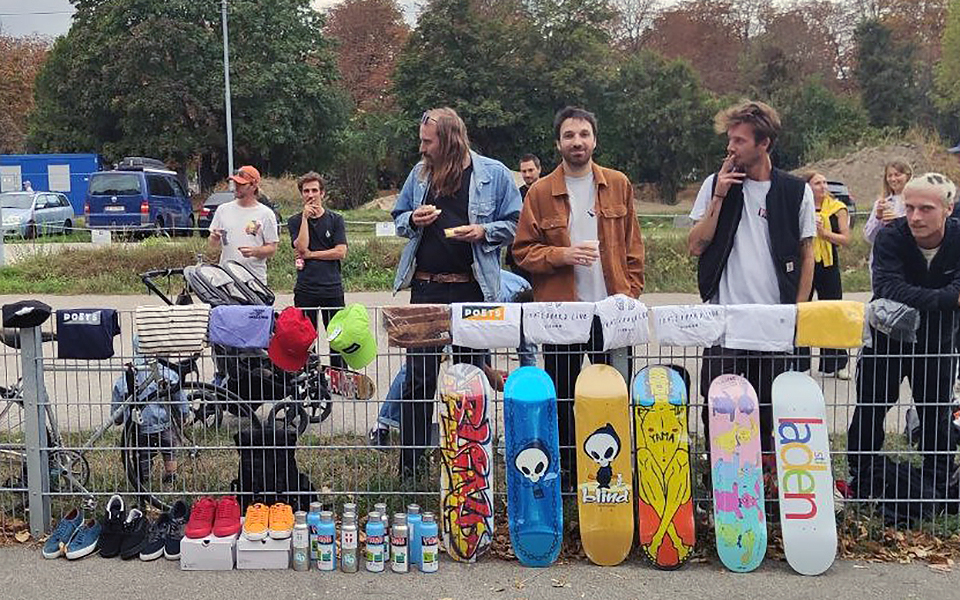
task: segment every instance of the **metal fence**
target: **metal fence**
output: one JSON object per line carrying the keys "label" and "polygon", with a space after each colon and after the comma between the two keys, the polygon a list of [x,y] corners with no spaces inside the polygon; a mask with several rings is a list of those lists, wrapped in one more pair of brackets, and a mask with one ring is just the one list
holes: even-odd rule
{"label": "metal fence", "polygon": [[[301,419],[304,429],[296,440],[295,459],[315,490],[302,492],[339,511],[343,502],[356,502],[362,512],[381,500],[395,510],[412,501],[436,511],[439,501],[439,456],[435,431],[425,441],[426,459],[414,477],[403,477],[400,471],[400,434],[377,414],[404,359],[404,350],[388,347],[379,308],[369,310],[380,353],[364,371],[376,387],[369,401],[336,394],[318,404],[310,387],[321,383],[317,369],[284,380],[284,394],[224,391],[222,376],[231,359],[253,388],[264,382],[256,364],[241,365],[249,356],[214,357],[209,347],[197,358],[195,371],[181,370],[181,385],[190,408],[172,436],[144,435],[138,430],[146,406],[136,400],[116,400],[113,387],[130,381],[127,365],[133,363],[146,380],[133,382],[141,390],[166,368],[181,368],[134,355],[132,339],[133,313],[121,313],[121,335],[115,339],[115,357],[94,361],[57,358],[57,341],[45,341],[54,331],[52,319],[41,328],[21,331],[20,349],[9,334],[4,341],[2,395],[0,399],[0,519],[6,522],[26,521],[37,536],[74,506],[97,507],[98,516],[110,494],[125,494],[132,503],[162,507],[182,498],[191,501],[203,495],[231,494],[231,482],[238,477],[239,456],[234,435],[257,421],[279,419],[296,425]],[[898,483],[894,467],[881,477],[889,502],[853,495],[840,483],[838,507],[841,522],[875,523],[870,532],[879,536],[891,504],[905,508],[895,524],[944,535],[958,530],[956,473],[949,473],[946,496],[923,494],[923,480],[931,477],[919,448],[937,446],[936,456],[951,461],[957,447],[941,445],[938,436],[951,436],[955,355],[925,355],[935,366],[904,381],[889,377],[889,364],[873,375],[882,386],[896,379],[895,389],[883,389],[884,398],[897,402],[888,413],[872,415],[887,434],[881,450],[872,453],[915,468]],[[647,365],[670,364],[685,368],[691,379],[689,419],[694,500],[701,513],[710,512],[709,465],[701,418],[704,401],[698,389],[703,361],[701,348],[662,347],[649,343],[615,355],[614,366],[629,376]],[[857,403],[856,381],[816,374],[822,358],[815,349],[811,366],[814,379],[820,382],[826,402],[835,479],[846,481],[849,462],[847,436]],[[494,489],[498,514],[505,516],[504,442],[502,393],[495,392],[490,407],[494,454]],[[925,385],[920,414],[929,406],[944,418],[942,427],[927,423],[910,435],[908,412],[913,398],[910,383]],[[489,351],[489,365],[495,370],[508,372],[518,367],[517,349]],[[149,401],[176,414],[181,398],[159,391]],[[330,355],[322,334],[316,348],[320,364],[329,365]],[[274,439],[255,448],[283,451],[286,446]],[[852,374],[862,360],[854,350],[849,367]],[[576,511],[572,492],[565,501],[566,511]],[[765,356],[760,362],[794,358],[790,356]],[[916,519],[907,508],[926,507]],[[917,441],[927,435],[931,444]],[[329,416],[319,418],[329,406]]]}

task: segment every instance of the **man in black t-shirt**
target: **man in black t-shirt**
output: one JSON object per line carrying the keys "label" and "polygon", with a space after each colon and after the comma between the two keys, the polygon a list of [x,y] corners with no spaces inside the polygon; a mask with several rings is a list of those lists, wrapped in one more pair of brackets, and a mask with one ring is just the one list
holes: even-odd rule
{"label": "man in black t-shirt", "polygon": [[[304,210],[288,219],[288,227],[297,257],[297,279],[294,290],[294,303],[297,307],[314,309],[319,308],[325,328],[333,315],[344,306],[344,294],[341,275],[341,261],[347,254],[347,243],[344,220],[340,215],[324,208],[325,183],[322,176],[314,172],[309,172],[298,179],[298,187],[304,202]],[[336,367],[345,367],[340,355],[331,355],[331,364]],[[317,310],[306,310],[307,316],[317,327]]]}

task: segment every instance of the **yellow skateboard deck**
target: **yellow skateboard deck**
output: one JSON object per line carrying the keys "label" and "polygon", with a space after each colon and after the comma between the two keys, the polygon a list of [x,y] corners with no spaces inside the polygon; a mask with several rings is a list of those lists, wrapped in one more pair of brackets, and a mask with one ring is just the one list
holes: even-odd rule
{"label": "yellow skateboard deck", "polygon": [[576,382],[574,409],[577,446],[577,497],[581,538],[584,550],[591,561],[598,565],[609,566],[618,564],[626,558],[631,548],[634,529],[632,486],[633,474],[628,389],[618,370],[606,365],[591,365],[582,371]]}

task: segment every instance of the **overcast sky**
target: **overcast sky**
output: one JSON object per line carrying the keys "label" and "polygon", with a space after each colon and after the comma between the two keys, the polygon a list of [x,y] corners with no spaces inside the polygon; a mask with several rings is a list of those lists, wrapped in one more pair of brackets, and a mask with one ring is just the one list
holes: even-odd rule
{"label": "overcast sky", "polygon": [[[14,36],[42,35],[52,37],[64,34],[69,30],[74,6],[67,0],[0,0],[0,28],[4,34]],[[403,7],[407,21],[413,23],[415,19],[417,0],[402,0],[398,3]],[[321,9],[335,4],[341,0],[311,0],[314,6]],[[215,0],[194,0],[198,1],[217,1]]]}

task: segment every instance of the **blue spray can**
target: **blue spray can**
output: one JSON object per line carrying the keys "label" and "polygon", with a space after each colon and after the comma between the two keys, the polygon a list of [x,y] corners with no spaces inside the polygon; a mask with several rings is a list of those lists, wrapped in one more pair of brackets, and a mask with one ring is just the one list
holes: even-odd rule
{"label": "blue spray can", "polygon": [[415,504],[411,504],[407,506],[407,523],[409,531],[409,538],[410,542],[409,547],[410,558],[409,563],[411,567],[415,565],[419,567],[421,559],[421,553],[422,541],[420,535],[420,526],[422,522],[419,505]]}
{"label": "blue spray can", "polygon": [[368,515],[365,531],[366,533],[366,550],[365,554],[367,570],[371,572],[383,572],[385,568],[385,529],[382,522],[380,513],[376,511],[372,511]]}

